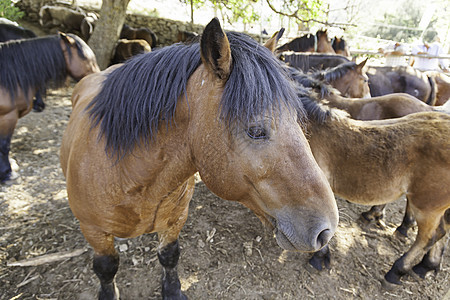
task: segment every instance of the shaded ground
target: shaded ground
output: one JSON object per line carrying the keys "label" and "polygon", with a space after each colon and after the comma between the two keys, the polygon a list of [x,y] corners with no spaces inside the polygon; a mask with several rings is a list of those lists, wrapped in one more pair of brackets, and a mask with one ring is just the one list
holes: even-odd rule
{"label": "shaded ground", "polygon": [[[405,278],[404,285],[396,290],[388,292],[382,288],[379,281],[392,264],[413,242],[410,238],[405,245],[391,237],[396,225],[400,223],[404,209],[404,201],[389,205],[387,215],[387,228],[383,230],[373,227],[361,228],[356,220],[365,207],[349,204],[345,201],[337,201],[340,208],[340,223],[338,231],[331,243],[334,261],[331,270],[320,273],[310,272],[306,267],[309,254],[282,252],[271,235],[251,212],[239,204],[222,200],[211,194],[202,182],[198,182],[196,191],[190,206],[190,215],[180,237],[182,252],[179,265],[179,272],[183,287],[189,299],[443,299],[450,289],[449,271],[450,267],[449,250],[445,256],[441,272],[418,282],[410,277]],[[71,87],[50,92],[46,100],[47,108],[43,113],[31,113],[20,120],[13,137],[11,153],[20,166],[21,182],[10,187],[0,186],[0,300],[9,299],[95,299],[98,282],[91,268],[92,251],[80,233],[77,222],[68,207],[64,178],[60,169],[58,155],[61,137],[70,115],[70,99]],[[120,250],[121,264],[117,277],[122,299],[160,299],[160,269],[155,250],[157,243],[155,235],[146,235],[134,239],[117,241],[117,246]],[[78,249],[87,249],[81,255],[56,262],[30,267],[11,267],[6,264],[29,258]]]}

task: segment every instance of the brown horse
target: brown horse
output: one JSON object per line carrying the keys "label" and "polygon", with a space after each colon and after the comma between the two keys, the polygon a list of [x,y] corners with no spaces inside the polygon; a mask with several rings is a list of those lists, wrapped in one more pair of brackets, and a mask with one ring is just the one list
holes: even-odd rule
{"label": "brown horse", "polygon": [[48,84],[52,83],[57,87],[63,85],[68,74],[77,81],[88,74],[100,71],[93,52],[82,39],[74,35],[60,33],[59,35],[0,43],[0,182],[9,183],[18,176],[12,172],[9,157],[10,144],[12,135],[18,119],[29,113],[32,107],[32,99],[34,94],[39,91],[43,95]]}
{"label": "brown horse", "polygon": [[327,30],[318,30],[315,35],[310,33],[304,35],[300,37],[296,38],[289,42],[281,46],[275,50],[276,53],[280,53],[284,51],[305,52],[333,53],[335,53],[331,45],[331,41],[329,39],[327,34]]}
{"label": "brown horse", "polygon": [[338,38],[340,37],[334,37],[331,42],[331,45],[336,54],[341,55],[346,57],[350,57],[350,52],[348,48],[347,42],[342,38],[344,37]]}
{"label": "brown horse", "polygon": [[157,46],[158,40],[157,36],[154,32],[149,29],[144,27],[140,28],[135,28],[130,26],[126,24],[124,24],[121,31],[120,35],[120,39],[124,39],[133,40],[141,39],[147,41],[151,48],[155,48]]}
{"label": "brown horse", "polygon": [[331,44],[331,41],[328,36],[326,28],[325,30],[320,30],[316,32],[317,42],[317,48],[316,52],[323,53],[329,53],[334,54],[336,53]]}
{"label": "brown horse", "polygon": [[370,98],[370,91],[368,83],[368,78],[363,69],[367,61],[367,59],[358,64],[352,62],[341,64],[333,68],[328,68],[330,69],[316,71],[312,73],[313,77],[321,81],[328,83],[339,91],[344,97],[357,98]]}
{"label": "brown horse", "polygon": [[351,118],[358,120],[378,120],[402,117],[412,113],[433,111],[444,112],[448,112],[449,108],[441,107],[431,106],[406,93],[395,93],[382,96],[367,98],[352,98],[342,97],[340,93],[330,85],[325,82],[315,79],[310,74],[306,74],[290,69],[291,76],[305,87],[312,88],[314,92],[321,96],[317,99],[321,103],[333,108],[341,109],[347,112]]}
{"label": "brown horse", "polygon": [[115,48],[113,57],[111,60],[111,64],[121,63],[134,56],[138,54],[150,52],[151,48],[149,44],[144,40],[140,39],[133,40],[121,39],[117,42],[117,44]]}
{"label": "brown horse", "polygon": [[274,228],[278,244],[285,249],[315,252],[326,244],[335,231],[338,217],[334,197],[322,172],[315,162],[298,120],[303,114],[303,108],[297,98],[296,91],[284,67],[267,48],[259,45],[249,37],[238,33],[224,33],[217,19],[213,19],[205,28],[200,42],[187,45],[178,43],[131,59],[126,62],[85,78],[75,88],[72,96],[73,110],[61,146],[61,166],[66,177],[69,203],[74,215],[79,219],[81,230],[95,252],[93,268],[101,283],[99,299],[118,299],[114,279],[119,263],[119,257],[114,247],[114,237],[129,238],[156,231],[159,238],[158,257],[164,271],[162,293],[163,299],[186,299],[181,290],[176,268],[180,252],[178,236],[186,220],[194,186],[194,175],[197,171],[208,188],[222,198],[240,202],[255,212],[264,223]]}
{"label": "brown horse", "polygon": [[[317,80],[306,74],[301,73],[291,69],[292,74],[291,76],[305,87],[312,88],[314,92],[320,95],[319,102],[333,108],[341,109],[347,112],[351,118],[358,120],[379,120],[403,117],[412,113],[436,111],[450,114],[450,103],[443,106],[430,106],[408,94],[402,93],[395,93],[382,96],[361,99],[355,98],[344,98],[329,85],[323,82]],[[363,212],[360,218],[365,224],[375,220],[379,226],[383,227],[381,221],[384,215],[386,204],[373,206],[368,212]],[[407,204],[404,217],[400,226],[396,229],[395,234],[400,240],[404,241],[408,231],[414,224],[414,217],[409,205]]]}
{"label": "brown horse", "polygon": [[[307,127],[310,145],[315,158],[327,177],[335,194],[354,203],[369,205],[377,205],[393,202],[404,194],[408,194],[408,201],[418,225],[418,232],[416,240],[409,250],[395,262],[390,271],[386,274],[383,283],[385,287],[392,287],[392,284],[401,284],[400,278],[411,271],[423,277],[430,271],[439,269],[445,243],[444,236],[450,228],[450,139],[450,115],[436,112],[425,112],[413,114],[401,118],[375,121],[364,121],[354,120],[340,114],[335,110],[327,108],[310,99],[310,93],[300,96],[310,119]],[[322,263],[329,261],[329,248],[324,248],[309,261],[315,268],[322,269]],[[421,262],[414,267],[416,259],[422,258]]]}
{"label": "brown horse", "polygon": [[450,98],[450,77],[447,75],[441,72],[433,71],[428,71],[424,73],[428,76],[428,77],[433,79],[435,81],[436,85],[436,102],[433,104],[437,106],[442,105],[447,102]]}
{"label": "brown horse", "polygon": [[196,32],[185,31],[179,30],[177,36],[176,42],[181,42],[186,43],[191,42],[198,41],[200,37]]}

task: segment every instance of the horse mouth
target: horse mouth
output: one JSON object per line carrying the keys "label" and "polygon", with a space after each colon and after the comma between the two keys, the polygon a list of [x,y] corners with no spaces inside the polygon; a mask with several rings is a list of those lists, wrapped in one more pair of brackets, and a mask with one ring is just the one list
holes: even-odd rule
{"label": "horse mouth", "polygon": [[276,219],[266,214],[265,218],[271,226],[272,226],[274,235],[278,245],[283,249],[286,250],[293,251],[297,251],[300,250],[296,247],[294,245],[290,240],[288,236],[278,227],[278,223]]}

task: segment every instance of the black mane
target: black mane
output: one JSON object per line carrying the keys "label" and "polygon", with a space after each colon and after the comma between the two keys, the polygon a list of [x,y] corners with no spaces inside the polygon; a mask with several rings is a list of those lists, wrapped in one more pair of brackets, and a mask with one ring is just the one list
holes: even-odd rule
{"label": "black mane", "polygon": [[[87,108],[91,117],[92,127],[100,125],[100,137],[106,137],[106,152],[120,159],[130,152],[138,144],[143,143],[146,147],[156,135],[162,119],[169,125],[171,123],[179,97],[185,92],[188,79],[201,63],[199,43],[188,45],[176,44],[132,58],[123,65],[109,74],[103,83],[102,89]],[[228,124],[236,122],[249,122],[266,111],[271,112],[278,109],[281,102],[296,110],[299,116],[304,116],[302,105],[298,100],[296,87],[289,78],[286,69],[267,48],[263,47],[247,36],[239,33],[229,32],[227,36],[230,43],[232,56],[232,71],[225,85],[221,101],[220,117]],[[189,100],[185,94],[183,99]]]}
{"label": "black mane", "polygon": [[11,41],[4,43],[0,43],[0,85],[7,90],[13,100],[18,87],[27,93],[30,88],[35,88],[40,92],[44,94],[47,86],[51,83],[57,87],[63,84],[67,75],[66,62],[60,44],[60,39],[58,35],[45,37]]}
{"label": "black mane", "polygon": [[302,103],[307,115],[308,119],[318,123],[322,123],[326,121],[331,115],[331,110],[327,107],[319,103],[321,99],[335,92],[334,88],[328,84],[313,77],[309,74],[306,74],[292,67],[288,67],[290,77],[298,84],[305,88],[303,89],[298,89],[298,98]]}
{"label": "black mane", "polygon": [[279,52],[284,51],[288,51],[303,52],[311,48],[312,46],[315,50],[317,47],[317,36],[309,33],[297,38],[296,38],[289,42],[283,45],[275,50]]}
{"label": "black mane", "polygon": [[303,70],[305,72],[309,71],[322,70],[329,68],[335,67],[341,64],[345,63],[350,62],[346,57],[340,55],[324,53],[301,53],[283,53],[282,56],[285,63],[297,69]]}
{"label": "black mane", "polygon": [[339,39],[339,43],[337,40],[338,40],[337,38],[333,38],[332,41],[332,48],[337,52],[338,50],[345,51],[347,46],[346,41],[342,38]]}
{"label": "black mane", "polygon": [[317,71],[313,73],[313,77],[328,82],[332,82],[339,79],[344,76],[348,72],[355,69],[357,65],[355,62],[346,62],[348,63],[341,64],[333,68],[331,68],[321,71]]}

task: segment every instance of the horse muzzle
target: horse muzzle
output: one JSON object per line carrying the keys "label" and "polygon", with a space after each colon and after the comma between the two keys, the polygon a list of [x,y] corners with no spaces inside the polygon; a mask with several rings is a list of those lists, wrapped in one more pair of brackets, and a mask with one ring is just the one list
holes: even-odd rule
{"label": "horse muzzle", "polygon": [[322,216],[317,213],[301,211],[294,214],[291,212],[284,214],[285,213],[278,214],[277,218],[271,220],[274,230],[275,237],[278,244],[283,249],[291,251],[312,252],[318,251],[327,244],[334,235],[337,225],[337,220],[334,222]]}

